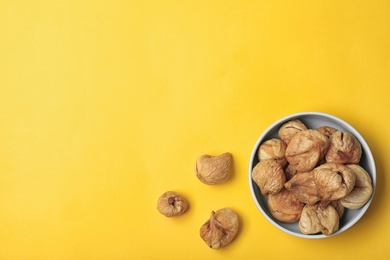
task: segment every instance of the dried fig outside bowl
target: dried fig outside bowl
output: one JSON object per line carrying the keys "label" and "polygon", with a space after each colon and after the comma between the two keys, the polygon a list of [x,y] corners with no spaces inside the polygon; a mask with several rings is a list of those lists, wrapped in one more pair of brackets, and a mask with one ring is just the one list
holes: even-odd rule
{"label": "dried fig outside bowl", "polygon": [[167,191],[159,197],[157,204],[157,208],[160,213],[167,217],[172,217],[179,216],[183,214],[187,211],[188,207],[188,204],[186,199],[180,194],[176,192],[172,191]]}
{"label": "dried fig outside bowl", "polygon": [[[376,182],[376,170],[374,158],[368,145],[365,140],[357,130],[348,123],[341,119],[329,114],[317,112],[303,112],[286,116],[278,120],[269,126],[260,136],[254,145],[250,159],[248,170],[248,178],[250,190],[253,199],[256,206],[264,217],[273,225],[284,232],[294,236],[310,239],[318,239],[333,236],[345,231],[355,224],[364,214],[368,209],[372,201],[375,192]],[[282,125],[292,120],[298,119],[309,129],[316,129],[325,126],[335,129],[339,131],[351,133],[361,144],[362,152],[359,164],[369,175],[372,181],[372,194],[366,203],[361,207],[357,209],[351,209],[345,208],[344,212],[340,218],[339,227],[336,231],[329,235],[325,235],[321,233],[315,234],[304,234],[300,231],[297,223],[285,223],[278,220],[273,217],[267,204],[268,197],[261,194],[260,189],[252,178],[252,170],[259,162],[257,153],[260,145],[265,141],[274,138],[278,138],[278,132]]]}
{"label": "dried fig outside bowl", "polygon": [[214,212],[214,211],[211,212],[210,217],[200,228],[200,236],[209,247],[213,249],[218,249],[222,247],[226,246],[234,239],[238,232],[239,226],[238,216],[232,209],[228,208],[223,208]]}
{"label": "dried fig outside bowl", "polygon": [[211,185],[220,184],[225,182],[229,179],[230,175],[230,171],[232,159],[232,155],[227,152],[220,155],[214,156],[205,154],[199,157],[196,161],[195,168],[195,172],[198,179],[202,182],[206,184]]}

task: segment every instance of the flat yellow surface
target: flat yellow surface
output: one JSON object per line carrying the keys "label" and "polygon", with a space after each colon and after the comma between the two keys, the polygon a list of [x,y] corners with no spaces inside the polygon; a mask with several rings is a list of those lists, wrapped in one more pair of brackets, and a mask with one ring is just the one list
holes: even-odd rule
{"label": "flat yellow surface", "polygon": [[[287,259],[384,259],[389,257],[390,224],[389,178],[390,160],[389,114],[390,110],[390,1],[384,1],[146,1],[106,0],[29,1],[1,0],[0,8],[0,259]],[[374,199],[368,211],[359,222],[346,232],[331,238],[316,240],[300,239],[279,231],[260,214],[250,195],[247,169],[252,148],[260,134],[273,122],[289,114],[304,111],[317,111],[333,114],[353,125],[365,138],[372,150],[376,161],[378,183]],[[208,219],[210,211],[229,206],[239,214],[241,227],[237,237],[230,245],[220,250],[209,249],[199,236],[199,228]],[[234,174],[227,183],[215,186],[205,185],[196,178],[193,169],[196,158],[205,153],[216,155],[228,151],[233,154]],[[168,189],[183,193],[190,203],[188,213],[176,218],[166,218],[156,210],[157,198]]]}

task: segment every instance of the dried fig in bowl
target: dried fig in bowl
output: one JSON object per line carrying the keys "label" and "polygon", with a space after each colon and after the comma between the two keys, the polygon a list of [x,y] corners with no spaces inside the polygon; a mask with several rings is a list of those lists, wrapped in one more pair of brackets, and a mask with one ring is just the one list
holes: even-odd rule
{"label": "dried fig in bowl", "polygon": [[292,192],[300,201],[306,204],[312,205],[318,202],[321,198],[316,185],[314,181],[314,177],[312,172],[300,172],[296,174],[295,174],[291,179],[284,184],[285,188]]}
{"label": "dried fig in bowl", "polygon": [[320,126],[322,127],[318,127],[316,130],[323,134],[329,138],[330,138],[330,137],[333,133],[337,132],[337,129],[334,128],[329,126]]}
{"label": "dried fig in bowl", "polygon": [[345,210],[345,207],[341,204],[340,200],[334,200],[336,201],[331,201],[330,204],[331,205],[335,208],[338,213],[340,219],[343,215]]}
{"label": "dried fig in bowl", "polygon": [[341,164],[355,164],[359,163],[362,153],[362,149],[361,145],[354,135],[350,134],[351,133],[338,131],[331,135],[329,142],[329,148],[325,156],[327,162],[333,162]]}
{"label": "dried fig in bowl", "polygon": [[167,191],[162,195],[158,198],[157,208],[159,212],[167,217],[172,217],[182,215],[188,208],[188,204],[186,200],[185,200],[183,196],[176,192],[171,191]]}
{"label": "dried fig in bowl", "polygon": [[316,234],[320,232],[327,236],[331,235],[339,229],[339,214],[333,206],[329,204],[325,208],[321,208],[319,204],[313,205],[307,205],[303,208],[300,220],[299,221],[299,230],[304,234]]}
{"label": "dried fig in bowl", "polygon": [[340,199],[348,195],[352,190],[355,184],[355,176],[352,171],[344,165],[335,163],[326,163],[320,166],[319,166],[313,170],[313,178],[321,198],[322,205],[325,205],[331,201]]}
{"label": "dried fig in bowl", "polygon": [[259,161],[270,159],[274,160],[279,163],[280,163],[283,168],[287,163],[287,161],[285,157],[285,151],[287,146],[286,143],[279,139],[273,138],[264,142],[260,145],[258,153],[258,157]]}
{"label": "dried fig in bowl", "polygon": [[214,212],[214,211],[211,212],[210,219],[205,222],[200,229],[200,236],[209,247],[213,249],[218,249],[227,245],[234,239],[238,232],[239,226],[238,216],[232,209],[228,208],[223,208]]}
{"label": "dried fig in bowl", "polygon": [[266,196],[270,194],[275,194],[282,190],[286,181],[286,178],[283,169],[281,165],[275,161],[270,159],[268,160],[260,161],[253,169],[252,173],[252,177],[253,181],[257,184],[261,191],[262,195]]}
{"label": "dried fig in bowl", "polygon": [[373,192],[372,182],[371,178],[365,169],[360,166],[356,164],[345,165],[350,169],[351,169],[355,176],[356,177],[355,184],[351,192],[346,196],[340,199],[340,203],[346,208],[355,209],[362,207],[370,198]]}
{"label": "dried fig in bowl", "polygon": [[323,134],[316,130],[310,129],[309,130],[305,130],[298,133],[293,136],[286,149],[285,155],[288,162],[295,167],[297,171],[303,172],[307,171],[311,171],[324,156],[328,148],[328,138]]}
{"label": "dried fig in bowl", "polygon": [[282,125],[279,130],[278,133],[279,138],[285,142],[287,144],[288,144],[293,136],[299,132],[306,130],[307,130],[307,128],[305,124],[301,121],[297,119],[286,122]]}
{"label": "dried fig in bowl", "polygon": [[286,189],[282,189],[281,191],[275,194],[270,194],[267,201],[270,212],[273,217],[278,220],[287,223],[292,223],[298,221],[301,215],[302,210],[305,204],[299,200],[292,192]]}
{"label": "dried fig in bowl", "polygon": [[298,172],[295,167],[296,166],[290,165],[292,164],[288,164],[285,170],[286,180],[290,180],[293,176],[297,174]]}

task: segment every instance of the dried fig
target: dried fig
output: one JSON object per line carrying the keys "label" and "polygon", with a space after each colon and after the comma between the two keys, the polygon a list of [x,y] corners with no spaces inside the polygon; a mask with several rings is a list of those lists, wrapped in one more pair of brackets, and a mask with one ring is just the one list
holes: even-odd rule
{"label": "dried fig", "polygon": [[317,167],[312,171],[314,180],[319,194],[321,198],[322,205],[326,204],[333,200],[337,200],[344,197],[351,192],[354,186],[355,182],[355,176],[351,169],[350,169],[344,165],[335,163],[329,163],[329,162]]}
{"label": "dried fig", "polygon": [[355,164],[359,163],[361,157],[362,151],[361,145],[355,136],[347,132],[338,131],[331,135],[329,142],[329,148],[325,156],[327,162],[333,162],[341,164]]}
{"label": "dried fig", "polygon": [[371,178],[364,168],[356,164],[345,165],[350,169],[351,169],[356,178],[354,187],[350,193],[346,196],[340,199],[340,203],[346,208],[355,209],[362,207],[370,198],[372,194],[373,190],[372,182]]}
{"label": "dried fig", "polygon": [[321,165],[326,163],[326,162],[325,158],[323,158],[319,160],[316,166],[317,167]]}
{"label": "dried fig", "polygon": [[237,234],[239,226],[238,217],[236,213],[232,209],[228,208],[224,208],[216,211],[217,212],[211,211],[210,219],[205,222],[200,229],[200,236],[210,248],[217,249],[224,246],[228,245],[234,238]]}
{"label": "dried fig", "polygon": [[300,217],[304,204],[290,191],[286,189],[282,189],[281,191],[275,194],[270,194],[267,201],[269,209],[273,217],[280,221],[287,223],[292,223],[298,221]]}
{"label": "dried fig", "polygon": [[316,129],[316,130],[323,134],[329,138],[330,138],[330,136],[334,133],[338,131],[338,130],[332,127],[328,126],[322,126]]}
{"label": "dried fig", "polygon": [[324,156],[328,148],[328,139],[325,135],[321,133],[316,130],[308,129],[300,132],[294,135],[291,140],[286,149],[285,155],[288,162],[296,167],[297,171],[303,172],[307,171],[311,171]]}
{"label": "dried fig", "polygon": [[262,143],[259,148],[258,153],[258,158],[260,161],[270,159],[272,159],[278,162],[284,167],[287,163],[287,161],[285,157],[285,152],[287,145],[282,140],[274,138],[272,138]]}
{"label": "dried fig", "polygon": [[329,204],[325,208],[321,208],[318,203],[314,205],[307,205],[303,208],[299,222],[299,230],[304,234],[315,234],[321,232],[325,235],[329,236],[335,232],[339,229],[339,216],[336,210],[333,206]]}
{"label": "dried fig", "polygon": [[196,175],[200,181],[206,184],[212,185],[226,182],[229,179],[232,157],[231,153],[224,153],[217,156],[203,155],[198,158],[196,162],[195,169]]}
{"label": "dried fig", "polygon": [[167,217],[172,217],[181,215],[186,211],[188,207],[188,203],[187,202],[179,193],[171,191],[167,191],[162,195],[158,198],[157,208],[159,212]]}
{"label": "dried fig", "polygon": [[285,188],[289,190],[301,201],[306,204],[312,205],[318,202],[321,198],[318,192],[314,179],[312,172],[300,172],[295,175],[288,181],[285,184]]}
{"label": "dried fig", "polygon": [[285,170],[286,180],[290,180],[293,176],[297,174],[298,172],[295,167],[296,166],[294,166],[290,164],[289,163]]}
{"label": "dried fig", "polygon": [[340,219],[344,213],[345,207],[341,204],[340,200],[336,200],[334,201],[333,201],[329,204],[331,205],[335,208],[339,216]]}
{"label": "dried fig", "polygon": [[281,165],[275,161],[270,159],[268,160],[261,161],[252,169],[252,178],[257,185],[259,186],[261,193],[265,196],[279,192],[283,188],[286,181],[285,175],[283,169]]}
{"label": "dried fig", "polygon": [[296,119],[297,120],[292,120],[287,122],[282,125],[278,132],[278,134],[279,138],[285,142],[287,144],[289,144],[290,141],[293,136],[297,133],[302,131],[307,130],[307,128],[300,120]]}

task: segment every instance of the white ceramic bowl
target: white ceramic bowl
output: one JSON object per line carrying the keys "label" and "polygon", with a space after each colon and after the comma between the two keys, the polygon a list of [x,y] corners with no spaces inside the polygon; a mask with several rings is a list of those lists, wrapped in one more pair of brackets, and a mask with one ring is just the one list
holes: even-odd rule
{"label": "white ceramic bowl", "polygon": [[[346,122],[334,116],[328,114],[316,112],[303,112],[286,116],[277,121],[267,128],[261,135],[254,146],[251,156],[249,166],[249,185],[252,196],[256,205],[265,218],[277,228],[287,233],[298,237],[314,239],[330,237],[340,233],[346,230],[355,224],[364,214],[367,210],[373,198],[376,185],[376,171],[375,162],[370,149],[363,137],[362,137],[358,131]],[[359,164],[370,174],[373,186],[373,194],[367,203],[362,207],[358,209],[346,209],[339,223],[339,230],[329,236],[326,236],[322,234],[307,235],[300,232],[298,226],[298,222],[292,223],[284,223],[277,220],[272,216],[268,208],[267,202],[267,198],[261,194],[258,186],[251,178],[252,170],[259,161],[257,155],[258,149],[261,143],[272,138],[278,138],[277,134],[281,126],[285,123],[295,119],[300,119],[309,129],[314,129],[324,125],[332,127],[344,132],[348,132],[354,135],[362,145],[362,156]]]}

